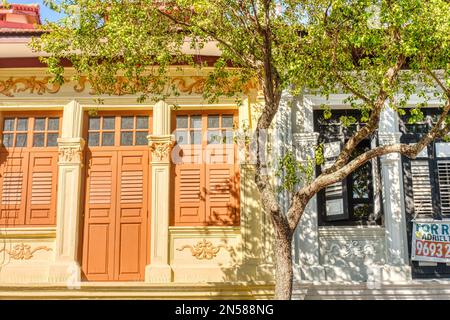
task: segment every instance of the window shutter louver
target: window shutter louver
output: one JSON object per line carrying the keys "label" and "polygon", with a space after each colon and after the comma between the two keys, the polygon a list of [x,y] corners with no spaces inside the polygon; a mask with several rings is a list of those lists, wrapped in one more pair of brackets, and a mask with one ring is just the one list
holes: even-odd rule
{"label": "window shutter louver", "polygon": [[412,187],[413,193],[413,205],[415,214],[432,214],[433,210],[432,199],[432,193],[430,176],[429,161],[427,160],[412,160],[411,163]]}
{"label": "window shutter louver", "polygon": [[[346,203],[345,190],[345,179],[342,181],[340,181],[328,186],[325,190],[325,221],[337,221],[341,220],[348,219],[348,212]],[[336,158],[339,154],[341,150],[341,141],[333,141],[335,142],[324,143],[324,153],[325,163],[322,168],[323,170],[331,166],[334,162]]]}
{"label": "window shutter louver", "polygon": [[238,176],[234,165],[223,164],[221,165],[207,165],[207,169],[206,178],[207,182],[206,209],[206,213],[210,223],[219,224],[234,224],[238,218],[237,199],[239,191],[235,187],[239,185]]}
{"label": "window shutter louver", "polygon": [[55,223],[57,182],[57,165],[58,157],[56,152],[40,152],[30,154],[28,199],[27,202],[27,224],[34,225],[50,225]]}
{"label": "window shutter louver", "polygon": [[205,185],[204,173],[201,165],[178,165],[175,170],[175,224],[185,224],[200,223],[205,220],[204,207],[204,191],[201,187]]}
{"label": "window shutter louver", "polygon": [[1,197],[1,201],[0,224],[3,226],[25,225],[26,195],[28,176],[28,153],[11,154],[5,153],[0,154],[1,160],[1,170],[0,181],[2,194]]}
{"label": "window shutter louver", "polygon": [[115,223],[116,192],[115,187],[117,183],[116,175],[114,173],[117,163],[117,159],[116,152],[92,152],[88,161],[87,176],[87,188],[86,193],[88,197],[85,210],[85,227],[83,257],[83,268],[89,280],[109,280],[113,279],[114,272],[113,268],[114,264],[114,255],[109,252],[113,252],[115,231],[113,227]]}
{"label": "window shutter louver", "polygon": [[437,142],[435,144],[437,163],[438,182],[439,190],[440,201],[441,215],[450,215],[450,143],[444,142]]}
{"label": "window shutter louver", "polygon": [[439,186],[441,202],[441,206],[442,214],[450,214],[450,160],[439,160],[437,164],[438,166],[438,174]]}
{"label": "window shutter louver", "polygon": [[118,153],[118,195],[117,200],[118,211],[116,215],[116,261],[117,270],[115,271],[119,280],[138,280],[143,278],[146,256],[146,239],[147,235],[146,230],[147,198],[144,194],[148,194],[148,151],[123,151]]}

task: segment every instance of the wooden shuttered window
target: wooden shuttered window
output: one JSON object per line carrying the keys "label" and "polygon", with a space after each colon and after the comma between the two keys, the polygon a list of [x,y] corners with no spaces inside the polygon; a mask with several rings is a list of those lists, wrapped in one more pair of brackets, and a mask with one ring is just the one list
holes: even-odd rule
{"label": "wooden shuttered window", "polygon": [[173,205],[174,215],[171,224],[178,225],[239,225],[239,173],[236,158],[236,146],[233,140],[233,128],[236,121],[236,112],[193,112],[176,112],[173,121],[177,143],[174,148],[173,157],[174,192]]}
{"label": "wooden shuttered window", "polygon": [[[325,188],[325,196],[324,221],[334,221],[345,220],[349,218],[348,206],[346,196],[346,179],[335,183]],[[332,165],[339,154],[341,150],[342,145],[340,140],[331,142],[324,143],[324,158],[325,162],[322,167],[322,171]]]}
{"label": "wooden shuttered window", "polygon": [[441,160],[437,162],[438,170],[438,178],[440,194],[441,204],[441,208],[442,214],[446,215],[450,215],[450,160]]}
{"label": "wooden shuttered window", "polygon": [[0,190],[1,194],[0,225],[4,227],[35,226],[55,225],[56,221],[57,165],[58,160],[57,139],[59,135],[61,122],[59,113],[44,114],[39,112],[32,115],[25,113],[4,115],[2,123],[2,136],[3,146],[0,152]]}
{"label": "wooden shuttered window", "polygon": [[[441,217],[450,216],[450,143],[438,141],[432,143],[421,151],[415,159],[409,159],[403,156],[403,162],[405,173],[405,187],[406,205],[408,212],[414,217],[421,216],[429,216],[440,219]],[[419,138],[413,139],[406,135],[405,143],[411,143]]]}
{"label": "wooden shuttered window", "polygon": [[429,160],[412,160],[410,164],[412,183],[413,206],[415,214],[432,214],[433,210],[433,202],[431,181],[429,164]]}

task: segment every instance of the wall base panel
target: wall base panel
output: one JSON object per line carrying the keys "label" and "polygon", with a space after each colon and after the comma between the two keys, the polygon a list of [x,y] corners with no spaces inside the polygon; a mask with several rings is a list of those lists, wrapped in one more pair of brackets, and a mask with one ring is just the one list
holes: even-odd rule
{"label": "wall base panel", "polygon": [[268,284],[263,282],[257,283],[240,282],[232,283],[216,283],[200,284],[196,283],[176,284],[157,284],[135,283],[131,284],[122,282],[111,283],[97,282],[81,283],[79,288],[69,288],[64,285],[49,285],[45,284],[33,285],[0,285],[0,299],[196,299],[200,300],[217,299],[244,299],[248,300],[269,299],[273,298],[274,288],[273,282]]}

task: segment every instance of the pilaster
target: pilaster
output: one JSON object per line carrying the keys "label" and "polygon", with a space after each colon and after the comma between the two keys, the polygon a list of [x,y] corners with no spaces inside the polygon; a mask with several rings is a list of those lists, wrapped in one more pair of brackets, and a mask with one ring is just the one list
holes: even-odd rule
{"label": "pilaster", "polygon": [[77,101],[73,100],[64,106],[61,137],[58,140],[58,149],[59,153],[58,168],[57,212],[57,218],[55,264],[51,266],[50,272],[51,282],[56,282],[67,281],[73,283],[80,282],[80,269],[77,258],[82,199],[81,198],[83,155],[83,150],[85,143],[82,137],[82,107]]}
{"label": "pilaster", "polygon": [[247,163],[240,163],[240,170],[241,181],[240,190],[241,220],[240,224],[242,244],[242,265],[238,271],[238,279],[247,281],[254,280],[259,280],[266,279],[271,280],[272,274],[270,267],[272,260],[268,254],[271,254],[270,248],[267,248],[271,241],[269,241],[271,228],[264,228],[266,220],[264,214],[261,209],[260,198],[255,181],[255,164]]}
{"label": "pilaster", "polygon": [[[305,280],[312,281],[318,281],[325,280],[325,269],[320,264],[319,239],[318,221],[317,198],[315,195],[309,202],[295,232],[293,241],[295,250],[294,261],[297,266],[294,273],[297,281]],[[294,144],[296,151],[296,156],[297,160],[302,162],[307,165],[307,159],[314,159],[314,148],[317,144],[319,134],[314,132],[303,132],[294,134]]]}
{"label": "pilaster", "polygon": [[[411,270],[409,263],[407,244],[406,224],[404,200],[402,167],[400,154],[396,153],[392,153],[381,157],[383,196],[383,200],[385,216],[385,233],[386,255],[386,264],[383,268],[383,281],[406,281],[411,280]],[[398,130],[398,116],[396,112],[386,105],[381,116],[379,136],[380,145],[386,145],[399,143],[401,134]]]}
{"label": "pilaster", "polygon": [[[306,208],[293,237],[294,257],[294,279],[297,281],[307,280],[308,281],[318,281],[325,280],[325,269],[320,264],[319,237],[318,222],[317,199],[315,195],[309,202]],[[292,109],[294,114],[292,128],[293,126],[293,144],[297,161],[301,161],[304,165],[308,165],[308,159],[314,159],[314,147],[317,145],[319,134],[314,132],[313,101],[301,95],[293,99]]]}
{"label": "pilaster", "polygon": [[255,182],[256,164],[255,158],[251,151],[251,147],[249,143],[254,132],[252,111],[254,111],[257,98],[256,96],[243,98],[239,111],[239,121],[240,129],[238,141],[240,177],[240,201],[241,219],[240,223],[241,237],[242,263],[237,272],[237,279],[246,281],[265,280],[273,280],[273,252],[272,247],[273,231],[272,224],[262,210],[259,193]]}
{"label": "pilaster", "polygon": [[148,282],[158,283],[171,282],[173,277],[169,259],[169,242],[170,178],[170,157],[171,151],[174,141],[174,136],[170,134],[170,107],[167,103],[160,101],[154,106],[153,113],[153,134],[148,136],[149,147],[152,153],[151,170],[152,187],[150,196],[151,200],[150,260],[150,264],[146,266],[145,275],[145,281]]}

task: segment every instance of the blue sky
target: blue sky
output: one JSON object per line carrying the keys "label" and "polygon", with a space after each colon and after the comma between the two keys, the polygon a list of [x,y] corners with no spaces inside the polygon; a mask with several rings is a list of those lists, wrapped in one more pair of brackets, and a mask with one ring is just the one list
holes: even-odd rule
{"label": "blue sky", "polygon": [[51,10],[47,7],[44,5],[42,0],[7,0],[8,3],[12,4],[16,3],[17,4],[39,4],[40,6],[41,17],[42,23],[44,23],[46,19],[50,21],[54,21],[58,19],[59,15],[59,14]]}

